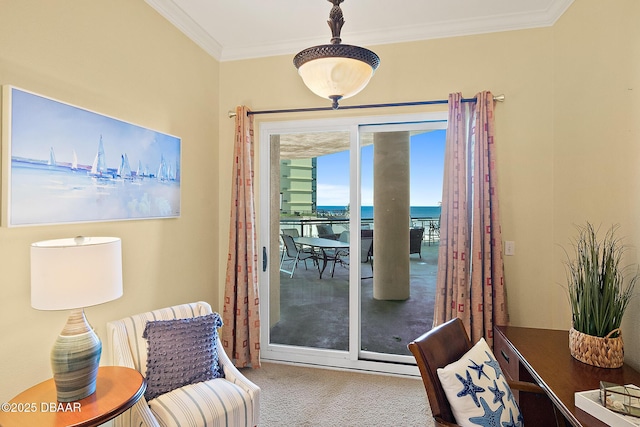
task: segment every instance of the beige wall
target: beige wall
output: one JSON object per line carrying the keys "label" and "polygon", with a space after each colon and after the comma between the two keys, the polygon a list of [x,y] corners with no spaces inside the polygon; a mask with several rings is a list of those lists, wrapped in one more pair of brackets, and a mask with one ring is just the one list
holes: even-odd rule
{"label": "beige wall", "polygon": [[38,240],[86,235],[112,235],[122,238],[123,253],[124,295],[120,300],[87,309],[87,317],[105,343],[105,322],[131,314],[178,303],[205,300],[217,307],[218,252],[217,165],[219,64],[141,0],[19,0],[0,0],[0,85],[9,84],[133,123],[182,137],[182,191],[181,218],[157,220],[14,228],[0,227],[0,401],[6,401],[25,388],[50,377],[49,352],[57,334],[62,328],[68,313],[35,311],[30,305],[29,264],[29,244]]}
{"label": "beige wall", "polygon": [[[640,28],[637,24],[640,17],[640,3],[633,0],[618,0],[611,2],[588,1],[580,0],[573,5],[554,29],[554,121],[553,125],[554,149],[552,166],[554,171],[553,222],[548,226],[554,230],[554,242],[564,244],[576,232],[571,224],[582,224],[587,220],[606,229],[613,222],[621,225],[620,234],[629,237],[624,241],[633,247],[628,253],[627,262],[638,263],[640,245]],[[640,297],[635,297],[623,322],[623,336],[625,344],[625,360],[632,362],[637,369],[640,365]],[[553,270],[555,282],[564,282],[564,272],[560,263],[555,261]],[[562,260],[564,255],[559,247],[549,248],[554,254],[554,260]],[[561,319],[554,318],[554,325],[559,324]]]}
{"label": "beige wall", "polygon": [[[520,326],[566,329],[570,326],[570,313],[563,285],[565,281],[562,248],[574,232],[573,224],[581,224],[586,220],[605,225],[620,223],[630,245],[640,247],[640,194],[638,190],[640,157],[640,28],[640,3],[635,0],[581,0],[576,2],[553,27],[374,47],[383,61],[368,87],[355,98],[343,101],[343,105],[446,99],[449,92],[461,91],[468,98],[483,90],[506,95],[506,103],[496,105],[496,122],[499,189],[504,239],[516,241],[516,255],[505,259],[506,282],[511,323]],[[226,116],[226,111],[244,103],[255,110],[329,105],[304,87],[291,62],[291,56],[221,63],[220,179],[221,215],[229,208],[228,192],[233,124]],[[640,298],[635,298],[623,323],[627,360],[640,369]],[[338,112],[256,116],[256,130],[261,121],[299,119],[355,114],[347,111]],[[221,237],[228,233],[228,224],[221,222]],[[635,251],[629,253],[628,262],[638,262]],[[384,114],[383,110],[365,110],[365,114]],[[226,250],[226,241],[219,239],[220,251]],[[405,112],[392,108],[388,113]]]}

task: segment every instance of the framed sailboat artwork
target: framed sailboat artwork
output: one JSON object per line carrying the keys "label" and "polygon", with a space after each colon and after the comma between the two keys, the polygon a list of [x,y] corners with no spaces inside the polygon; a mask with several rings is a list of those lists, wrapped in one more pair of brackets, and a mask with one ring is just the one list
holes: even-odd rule
{"label": "framed sailboat artwork", "polygon": [[4,224],[10,227],[87,222],[175,218],[180,216],[181,139],[177,137],[100,114],[11,86],[3,86],[3,186]]}

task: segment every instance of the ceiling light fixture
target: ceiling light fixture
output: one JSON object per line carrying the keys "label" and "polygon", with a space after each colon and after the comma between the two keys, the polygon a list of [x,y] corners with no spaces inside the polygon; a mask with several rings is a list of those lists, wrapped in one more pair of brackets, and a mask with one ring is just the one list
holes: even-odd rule
{"label": "ceiling light fixture", "polygon": [[339,4],[345,0],[327,0],[333,4],[328,24],[332,32],[331,44],[314,46],[301,51],[294,57],[293,61],[306,86],[317,95],[332,100],[332,109],[337,109],[339,100],[356,95],[366,86],[380,63],[378,55],[367,49],[356,46],[341,44],[340,32],[344,22],[342,11]]}

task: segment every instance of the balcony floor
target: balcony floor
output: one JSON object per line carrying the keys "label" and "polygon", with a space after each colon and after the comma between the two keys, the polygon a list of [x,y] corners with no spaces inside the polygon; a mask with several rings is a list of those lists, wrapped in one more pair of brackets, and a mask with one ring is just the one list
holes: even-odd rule
{"label": "balcony floor", "polygon": [[[348,350],[348,269],[340,265],[336,266],[333,279],[328,266],[321,280],[318,276],[318,270],[307,260],[308,270],[301,261],[292,279],[285,273],[280,272],[281,284],[280,294],[281,312],[280,320],[271,328],[271,343],[329,349]],[[410,298],[404,301],[386,301],[373,299],[373,279],[361,279],[361,316],[362,320],[361,349],[369,351],[392,354],[411,355],[406,346],[411,341],[430,329],[432,325],[437,271],[438,243],[428,245],[426,241],[422,245],[421,259],[418,254],[410,254]],[[360,264],[363,277],[372,276],[370,264]]]}

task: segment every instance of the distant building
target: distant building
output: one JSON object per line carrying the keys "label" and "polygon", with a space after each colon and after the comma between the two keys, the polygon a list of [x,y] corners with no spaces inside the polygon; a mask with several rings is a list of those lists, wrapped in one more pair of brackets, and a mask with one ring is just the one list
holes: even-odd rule
{"label": "distant building", "polygon": [[315,157],[304,159],[293,159],[281,160],[280,165],[280,174],[281,214],[302,215],[309,215],[316,212],[317,208],[317,160]]}

